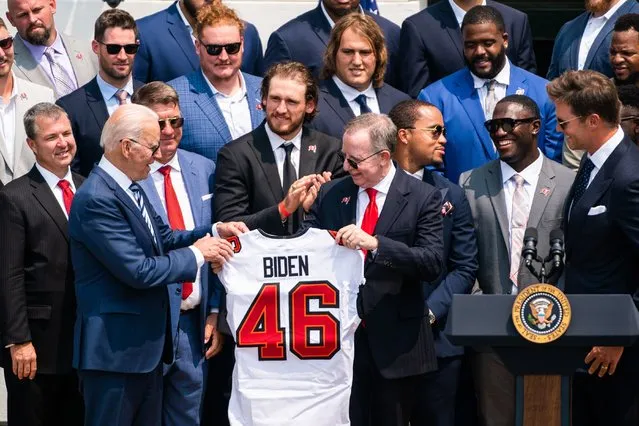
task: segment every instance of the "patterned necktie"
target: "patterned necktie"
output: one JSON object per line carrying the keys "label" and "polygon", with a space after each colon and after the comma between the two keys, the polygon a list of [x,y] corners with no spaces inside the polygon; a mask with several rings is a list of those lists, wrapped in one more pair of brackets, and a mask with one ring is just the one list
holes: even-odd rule
{"label": "patterned necktie", "polygon": [[365,95],[361,94],[355,98],[355,101],[359,104],[360,108],[360,114],[369,113],[373,111],[368,107],[367,103],[367,99]]}
{"label": "patterned necktie", "polygon": [[[173,230],[185,230],[185,226],[183,216],[176,193],[173,186],[170,174],[171,172],[171,166],[165,165],[158,170],[164,177],[164,186],[166,206],[168,220],[170,225]],[[186,300],[193,290],[193,282],[182,282],[182,299]]]}
{"label": "patterned necktie", "polygon": [[63,202],[68,216],[70,213],[71,206],[74,194],[71,188],[70,182],[66,180],[60,180],[57,185],[57,186],[61,188],[63,197]]}
{"label": "patterned necktie", "polygon": [[127,102],[128,97],[128,93],[124,90],[123,89],[119,89],[115,94],[115,96],[118,101],[119,105],[125,105]]}
{"label": "patterned necktie", "polygon": [[511,178],[516,185],[512,200],[511,223],[511,240],[510,263],[510,278],[516,288],[518,285],[518,276],[521,259],[521,254],[525,229],[527,224],[529,208],[526,194],[524,188],[524,179],[520,175],[516,174]]}
{"label": "patterned necktie", "polygon": [[488,120],[492,119],[493,112],[498,101],[495,90],[496,82],[495,80],[491,80],[485,83],[485,87],[487,87],[487,93],[484,104],[484,109],[485,119]]}
{"label": "patterned necktie", "polygon": [[129,190],[133,193],[134,198],[143,218],[152,237],[155,244],[157,245],[157,241],[152,223],[151,218],[145,205],[144,198],[142,194],[142,188],[135,181],[129,186]]}
{"label": "patterned necktie", "polygon": [[44,54],[50,64],[56,93],[58,98],[74,91],[77,87],[75,80],[71,78],[60,64],[56,61],[54,49],[51,47],[45,48]]}
{"label": "patterned necktie", "polygon": [[585,192],[587,188],[591,173],[594,168],[594,164],[589,157],[587,157],[582,167],[580,168],[576,178],[575,177],[574,185],[573,200],[572,205],[574,206],[578,202]]}

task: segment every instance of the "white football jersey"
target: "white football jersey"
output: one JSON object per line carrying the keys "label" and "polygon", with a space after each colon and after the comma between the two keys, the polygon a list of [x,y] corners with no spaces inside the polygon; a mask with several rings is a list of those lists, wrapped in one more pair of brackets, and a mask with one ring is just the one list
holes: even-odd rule
{"label": "white football jersey", "polygon": [[337,244],[328,230],[308,229],[304,234],[294,237],[273,237],[256,230],[231,239],[235,253],[218,275],[227,292],[226,302],[229,328],[236,334],[235,363],[229,413],[230,424],[236,426],[268,425],[277,426],[295,425],[332,426],[349,425],[349,400],[351,391],[355,332],[360,321],[355,308],[359,285],[364,283],[362,253]]}

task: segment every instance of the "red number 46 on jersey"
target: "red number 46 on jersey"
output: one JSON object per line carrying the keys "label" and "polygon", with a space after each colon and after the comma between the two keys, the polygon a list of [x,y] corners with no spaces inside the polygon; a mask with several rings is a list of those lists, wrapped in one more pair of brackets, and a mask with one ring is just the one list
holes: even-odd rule
{"label": "red number 46 on jersey", "polygon": [[[339,308],[339,291],[328,281],[299,282],[289,293],[288,302],[291,352],[301,360],[331,359],[340,349],[340,323],[330,312],[313,312],[309,310],[310,300],[318,299],[320,308]],[[279,283],[266,283],[261,288],[238,327],[236,339],[237,347],[257,347],[259,360],[286,360],[286,330],[281,323],[280,288]],[[313,331],[319,335],[318,339],[310,339]]]}

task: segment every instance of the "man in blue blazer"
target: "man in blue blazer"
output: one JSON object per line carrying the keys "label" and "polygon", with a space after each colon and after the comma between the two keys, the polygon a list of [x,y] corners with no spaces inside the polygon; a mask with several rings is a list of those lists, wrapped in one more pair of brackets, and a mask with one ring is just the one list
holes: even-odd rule
{"label": "man in blue blazer", "polygon": [[399,103],[390,111],[389,116],[398,129],[397,144],[393,157],[399,167],[412,176],[437,188],[442,194],[441,214],[443,219],[444,267],[441,274],[434,280],[424,283],[424,294],[430,315],[438,364],[437,371],[421,378],[417,402],[410,417],[410,424],[414,426],[430,425],[441,426],[453,426],[455,422],[455,404],[464,348],[452,345],[444,333],[448,311],[451,305],[453,294],[467,294],[472,289],[478,267],[476,238],[470,207],[463,190],[457,185],[426,167],[439,165],[443,162],[446,144],[444,121],[440,111],[432,105],[418,100],[407,100]]}
{"label": "man in blue blazer", "polygon": [[[264,120],[264,114],[262,110],[260,90],[262,78],[251,75],[240,71],[242,60],[241,54],[242,48],[242,23],[233,10],[221,4],[203,6],[196,29],[199,38],[196,42],[196,50],[200,60],[201,69],[168,82],[178,93],[182,112],[186,118],[181,146],[185,150],[197,153],[216,162],[218,150],[227,143],[253,130]],[[225,46],[218,49],[221,44]]]}
{"label": "man in blue blazer", "polygon": [[498,157],[489,134],[483,123],[491,118],[494,107],[501,98],[513,94],[524,94],[535,100],[541,112],[541,130],[538,141],[539,147],[547,157],[556,161],[561,161],[563,137],[556,129],[555,109],[545,90],[546,80],[511,64],[506,55],[506,50],[509,40],[501,14],[495,8],[488,6],[476,6],[465,15],[462,27],[465,58],[469,66],[427,87],[420,92],[419,99],[433,103],[443,114],[448,131],[445,161],[445,176],[452,181],[457,182],[461,173],[482,165]]}
{"label": "man in blue blazer", "polygon": [[216,268],[220,268],[226,258],[232,255],[232,249],[227,240],[207,236],[212,233],[227,237],[241,232],[243,224],[205,225],[190,231],[171,231],[156,214],[144,191],[137,182],[147,178],[152,162],[160,157],[159,147],[160,133],[157,114],[145,107],[131,104],[122,106],[107,120],[101,137],[105,153],[98,165],[75,195],[69,219],[70,242],[75,274],[77,309],[74,337],[73,365],[80,377],[85,406],[85,425],[161,425],[162,361],[171,363],[173,356],[173,340],[170,331],[169,299],[166,286],[177,282],[194,281],[200,268],[208,261]]}
{"label": "man in blue blazer", "polygon": [[[442,0],[405,19],[402,25],[400,37],[400,52],[402,52],[398,65],[398,87],[413,97],[417,97],[420,91],[428,85],[465,67],[461,32],[460,28],[465,13],[474,6],[483,2],[475,0]],[[533,49],[532,32],[526,14],[520,11],[492,0],[487,0],[484,4],[494,7],[502,14],[509,37],[509,45],[506,53],[512,64],[536,74],[536,61]]]}
{"label": "man in blue blazer", "polygon": [[[196,16],[198,11],[206,2],[199,0],[178,0],[166,9],[142,18],[137,21],[140,34],[140,50],[134,66],[134,77],[142,82],[159,81],[168,81],[187,74],[199,69],[200,65],[194,45],[195,37],[193,30],[196,24]],[[253,24],[244,21],[244,49],[242,65],[242,70],[247,73],[255,75],[262,75],[263,69],[263,50],[260,38],[256,28]]]}
{"label": "man in blue blazer", "polygon": [[[381,29],[369,15],[352,13],[339,20],[332,31],[326,51],[324,66],[321,76],[318,114],[311,123],[311,127],[341,140],[344,128],[351,119],[365,112],[388,113],[395,104],[410,97],[383,82],[388,55]],[[357,54],[347,55],[343,51],[352,51]]]}
{"label": "man in blue blazer", "polygon": [[264,59],[265,69],[275,63],[290,60],[300,62],[307,66],[316,77],[320,74],[323,63],[324,53],[329,40],[331,30],[340,18],[350,13],[357,12],[371,16],[380,27],[384,35],[389,58],[385,78],[386,83],[394,84],[394,73],[399,53],[399,26],[382,17],[360,9],[359,0],[351,0],[346,3],[335,0],[320,0],[317,7],[293,19],[282,26],[272,34],[269,38]]}
{"label": "man in blue blazer", "polygon": [[[221,349],[220,336],[217,330],[217,321],[221,292],[216,288],[210,267],[204,265],[193,283],[175,283],[167,286],[170,309],[171,333],[175,351],[173,363],[164,366],[163,425],[198,425],[200,421],[206,376],[206,359],[216,354]],[[176,229],[208,225],[212,224],[212,200],[215,163],[201,156],[178,148],[182,134],[182,124],[184,120],[180,111],[178,97],[173,88],[162,82],[151,82],[138,90],[132,99],[134,103],[147,106],[159,115],[161,132],[160,143],[160,158],[152,164],[150,176],[140,183],[154,209],[166,224]]]}

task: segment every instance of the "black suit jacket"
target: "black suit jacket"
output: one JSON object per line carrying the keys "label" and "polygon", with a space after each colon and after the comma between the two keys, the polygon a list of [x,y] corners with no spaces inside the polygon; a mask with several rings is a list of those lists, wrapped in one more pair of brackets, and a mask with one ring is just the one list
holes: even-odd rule
{"label": "black suit jacket", "polygon": [[[422,281],[433,281],[441,274],[443,266],[442,218],[441,213],[442,200],[440,191],[428,184],[418,181],[401,170],[397,169],[375,229],[379,244],[376,255],[367,257],[365,268],[366,284],[361,287],[358,297],[358,311],[365,323],[372,355],[376,365],[383,377],[391,379],[416,375],[435,370],[437,366],[432,331],[428,321],[428,307],[425,303]],[[357,197],[359,189],[350,176],[322,186],[318,197],[305,221],[303,226],[335,230],[356,222]]]}
{"label": "black suit jacket", "polygon": [[[567,199],[564,214],[564,224],[566,257],[565,276],[565,292],[587,294],[629,294],[633,296],[635,303],[639,308],[639,170],[636,166],[639,161],[639,148],[626,137],[607,159],[590,184],[580,200],[571,207],[573,197],[574,185]],[[632,348],[627,348],[622,356],[619,368],[627,368],[639,372],[639,343]]]}
{"label": "black suit jacket", "polygon": [[[277,206],[285,197],[272,148],[263,122],[258,128],[226,145],[218,152],[214,202],[216,219],[220,221],[244,221],[250,230],[259,228],[273,235],[288,235],[288,227],[282,224]],[[299,177],[326,171],[332,172],[334,178],[338,178],[345,173],[337,155],[341,147],[341,143],[333,138],[304,126],[302,132],[299,172]],[[300,224],[303,213],[301,207],[296,213]]]}
{"label": "black suit jacket", "polygon": [[[312,127],[324,133],[328,134],[341,140],[345,126],[355,116],[347,101],[335,83],[332,79],[321,80],[319,85],[320,91],[320,96],[318,104],[318,113],[311,123]],[[380,88],[375,89],[381,114],[388,114],[395,105],[403,100],[410,99],[409,96],[387,84],[383,84]]]}
{"label": "black suit jacket", "polygon": [[[13,181],[0,191],[0,283],[0,309],[2,346],[32,341],[37,355],[38,373],[53,374],[63,374],[72,370],[73,334],[76,309],[73,268],[70,261],[68,227],[65,215],[46,182],[34,165],[28,174]],[[83,183],[83,177],[73,173],[73,178],[76,189]],[[11,357],[5,352],[3,359],[5,368],[11,368]]]}
{"label": "black suit jacket", "polygon": [[[407,18],[402,24],[399,49],[402,53],[397,62],[397,87],[415,98],[424,87],[465,67],[461,31],[448,0],[443,0]],[[507,54],[513,64],[532,73],[536,73],[536,61],[533,49],[532,34],[527,15],[520,11],[491,0],[487,0],[487,5],[496,8],[503,16],[509,38]]]}
{"label": "black suit jacket", "polygon": [[[56,101],[68,114],[77,146],[77,152],[71,167],[73,171],[87,177],[95,165],[100,159],[103,153],[103,149],[100,145],[100,139],[103,127],[109,116],[105,102],[99,88],[96,77],[83,86]],[[145,84],[133,79],[133,90]]]}

